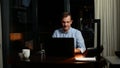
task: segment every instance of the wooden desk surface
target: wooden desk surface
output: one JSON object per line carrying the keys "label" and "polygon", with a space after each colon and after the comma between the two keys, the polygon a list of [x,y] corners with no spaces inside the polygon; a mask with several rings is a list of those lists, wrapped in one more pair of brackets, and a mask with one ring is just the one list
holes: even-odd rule
{"label": "wooden desk surface", "polygon": [[99,65],[100,63],[98,61],[94,62],[91,61],[87,62],[88,61],[83,62],[79,61],[75,61],[75,59],[73,58],[78,57],[84,57],[79,54],[75,55],[75,57],[66,58],[64,57],[51,57],[41,58],[41,55],[39,54],[34,54],[36,55],[31,55],[30,58],[30,62],[22,61],[20,59],[12,63],[11,64],[12,68],[33,68],[37,66],[39,67],[44,66],[46,66],[44,67],[51,65],[49,66],[54,66],[56,63],[58,67],[58,65],[61,66],[66,65],[70,65],[79,66],[85,68],[98,68],[98,67],[100,68],[101,66],[99,67]]}
{"label": "wooden desk surface", "polygon": [[[83,56],[79,54],[76,54],[75,57],[59,57],[47,56],[43,57],[40,55],[35,55],[30,57],[30,62],[34,63],[38,62],[43,63],[65,63],[63,64],[68,63],[66,64],[70,63],[68,64],[74,64],[83,63],[81,64],[86,63],[91,63],[89,62],[76,61],[75,58],[77,57],[81,57],[82,59]],[[92,62],[92,61],[91,60],[91,62]]]}

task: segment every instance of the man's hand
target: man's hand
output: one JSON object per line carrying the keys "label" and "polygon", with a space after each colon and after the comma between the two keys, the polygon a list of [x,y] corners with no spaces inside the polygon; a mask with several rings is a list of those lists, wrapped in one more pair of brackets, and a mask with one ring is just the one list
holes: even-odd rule
{"label": "man's hand", "polygon": [[87,54],[87,50],[83,53],[82,54],[79,48],[75,48],[74,50],[75,54],[82,55],[82,56],[86,56]]}
{"label": "man's hand", "polygon": [[80,49],[76,48],[74,50],[75,53],[81,53]]}

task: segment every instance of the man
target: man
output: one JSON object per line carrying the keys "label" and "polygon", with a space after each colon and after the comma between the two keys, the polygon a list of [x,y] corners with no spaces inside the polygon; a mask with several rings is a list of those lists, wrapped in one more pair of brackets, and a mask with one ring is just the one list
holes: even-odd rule
{"label": "man", "polygon": [[86,49],[85,45],[84,40],[80,31],[76,29],[71,27],[71,25],[73,21],[71,17],[71,14],[68,12],[64,12],[62,16],[62,22],[61,20],[62,28],[55,30],[52,37],[54,38],[58,37],[56,38],[60,38],[65,37],[63,38],[67,37],[66,38],[68,37],[71,38],[69,37],[74,38],[74,48],[75,46],[74,52],[77,53],[83,53],[87,50]]}

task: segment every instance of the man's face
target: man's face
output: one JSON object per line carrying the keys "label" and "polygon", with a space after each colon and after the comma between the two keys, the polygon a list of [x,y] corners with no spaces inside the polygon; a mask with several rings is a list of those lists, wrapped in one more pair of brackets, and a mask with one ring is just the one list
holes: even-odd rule
{"label": "man's face", "polygon": [[69,16],[65,17],[62,19],[62,24],[64,31],[68,31],[71,26],[72,22],[71,17]]}

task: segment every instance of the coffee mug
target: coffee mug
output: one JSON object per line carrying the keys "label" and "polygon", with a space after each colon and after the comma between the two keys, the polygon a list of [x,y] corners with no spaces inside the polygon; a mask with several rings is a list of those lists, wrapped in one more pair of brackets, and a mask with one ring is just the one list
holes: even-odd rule
{"label": "coffee mug", "polygon": [[22,51],[23,55],[26,60],[29,60],[30,54],[30,49],[22,49]]}

